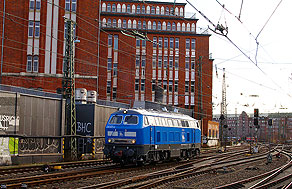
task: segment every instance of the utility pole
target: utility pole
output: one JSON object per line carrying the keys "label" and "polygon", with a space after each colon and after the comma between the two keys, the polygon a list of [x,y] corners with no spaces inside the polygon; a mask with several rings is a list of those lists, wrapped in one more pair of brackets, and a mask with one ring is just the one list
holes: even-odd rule
{"label": "utility pole", "polygon": [[73,161],[77,159],[77,149],[76,126],[76,118],[75,95],[75,80],[74,73],[75,75],[74,68],[74,43],[73,28],[73,24],[74,24],[72,20],[65,20],[66,27],[67,31],[66,36],[66,44],[64,62],[64,76],[62,81],[63,93],[63,97],[66,101],[65,110],[65,136],[66,134],[65,141],[65,147],[64,151],[65,159]]}
{"label": "utility pole", "polygon": [[222,138],[224,138],[225,139],[224,142],[224,151],[226,151],[226,139],[227,135],[226,137],[227,130],[226,132],[228,126],[227,125],[227,112],[226,95],[226,91],[225,74],[225,68],[223,68],[223,73],[222,90],[222,94],[221,111],[221,117],[224,118],[221,122],[222,122],[221,125],[219,132],[220,132],[221,129],[221,144],[222,142]]}
{"label": "utility pole", "polygon": [[202,96],[202,56],[199,56],[198,67],[198,120],[201,120],[203,117],[203,111]]}

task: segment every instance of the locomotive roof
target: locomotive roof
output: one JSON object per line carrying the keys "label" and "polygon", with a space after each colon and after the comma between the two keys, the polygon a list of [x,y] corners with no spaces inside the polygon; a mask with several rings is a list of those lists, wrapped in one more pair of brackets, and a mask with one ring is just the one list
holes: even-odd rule
{"label": "locomotive roof", "polygon": [[190,116],[181,113],[169,112],[159,111],[155,110],[137,109],[123,109],[125,110],[120,110],[114,113],[115,114],[125,114],[124,111],[127,111],[126,115],[127,114],[138,114],[151,116],[155,116],[164,117],[180,119],[191,120],[196,120]]}

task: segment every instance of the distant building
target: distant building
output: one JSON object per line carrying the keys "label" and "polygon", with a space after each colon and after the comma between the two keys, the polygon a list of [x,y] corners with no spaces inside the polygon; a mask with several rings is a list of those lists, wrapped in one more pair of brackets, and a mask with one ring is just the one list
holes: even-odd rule
{"label": "distant building", "polygon": [[[237,139],[244,140],[248,137],[257,137],[259,141],[263,141],[268,142],[270,138],[272,142],[279,142],[292,141],[292,113],[283,113],[261,114],[258,120],[259,129],[254,126],[254,117],[250,116],[244,111],[240,115],[229,114],[227,117],[227,126],[228,124],[227,133],[227,137]],[[220,123],[220,118],[219,120],[220,115],[214,115],[213,120]],[[268,120],[273,119],[273,124],[269,130]]]}

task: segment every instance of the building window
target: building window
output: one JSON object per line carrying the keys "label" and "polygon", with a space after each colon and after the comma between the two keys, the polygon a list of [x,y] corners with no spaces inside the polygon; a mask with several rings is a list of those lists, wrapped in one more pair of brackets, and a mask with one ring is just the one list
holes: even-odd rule
{"label": "building window", "polygon": [[195,67],[195,58],[193,56],[191,59],[191,69],[193,69],[194,71]]}
{"label": "building window", "polygon": [[170,10],[170,15],[174,15],[174,8],[172,6]]}
{"label": "building window", "polygon": [[115,87],[113,87],[113,100],[116,100],[117,94],[117,88]]}
{"label": "building window", "polygon": [[153,5],[151,8],[151,14],[155,14],[155,7]]}
{"label": "building window", "polygon": [[141,79],[141,91],[145,91],[145,79]]}
{"label": "building window", "polygon": [[175,81],[175,87],[174,85],[175,89],[174,87],[174,92],[178,92],[178,81]]}
{"label": "building window", "polygon": [[41,8],[41,0],[36,0],[36,10],[40,10]]}
{"label": "building window", "polygon": [[170,8],[166,7],[165,14],[168,15],[169,15],[169,9]]}
{"label": "building window", "polygon": [[151,29],[156,30],[156,23],[157,22],[153,21],[153,28]]}
{"label": "building window", "polygon": [[170,38],[170,48],[173,49],[174,45],[174,38]]}
{"label": "building window", "polygon": [[190,39],[186,39],[186,49],[190,49]]}
{"label": "building window", "polygon": [[161,22],[159,20],[157,28],[159,30],[161,30]]}
{"label": "building window", "polygon": [[76,12],[76,6],[77,8],[76,4],[76,0],[72,0],[72,7],[71,8],[72,12]]}
{"label": "building window", "polygon": [[126,12],[126,5],[124,3],[122,6],[122,12]]}
{"label": "building window", "polygon": [[171,31],[171,23],[169,21],[167,24],[167,30],[170,31]]}
{"label": "building window", "polygon": [[135,91],[138,91],[139,89],[139,79],[135,79]]}
{"label": "building window", "polygon": [[114,50],[118,50],[118,35],[114,35]]}
{"label": "building window", "polygon": [[146,63],[146,56],[143,55],[142,58],[142,63],[141,61],[142,65],[140,66],[145,67]]}
{"label": "building window", "polygon": [[108,46],[112,46],[112,35],[108,35]]}
{"label": "building window", "polygon": [[121,12],[121,5],[119,3],[117,6],[117,12]]}
{"label": "building window", "polygon": [[142,47],[146,47],[146,40],[142,40]]}
{"label": "building window", "polygon": [[131,20],[128,20],[128,28],[132,28],[132,24]]}
{"label": "building window", "polygon": [[173,90],[173,82],[171,81],[169,81],[169,92],[172,92]]}
{"label": "building window", "polygon": [[160,55],[158,58],[158,68],[161,68],[162,66],[162,57]]}
{"label": "building window", "polygon": [[175,69],[178,69],[179,65],[179,58],[177,57],[175,57]]}
{"label": "building window", "polygon": [[27,72],[32,72],[32,57],[33,56],[29,55],[27,57]]}
{"label": "building window", "polygon": [[123,28],[127,28],[127,24],[126,20],[123,20]]}
{"label": "building window", "polygon": [[185,69],[189,69],[189,59],[190,58],[186,57],[185,62]]}
{"label": "building window", "polygon": [[152,80],[152,91],[155,91],[156,86],[155,88],[156,84],[155,80]]}
{"label": "building window", "polygon": [[142,9],[142,14],[145,14],[145,6],[143,4]]}
{"label": "building window", "polygon": [[28,33],[28,37],[33,37],[33,32],[34,22],[33,21],[29,21]]}
{"label": "building window", "polygon": [[34,6],[35,2],[34,0],[30,0],[29,7],[29,9],[34,10]]}
{"label": "building window", "polygon": [[193,49],[194,51],[195,47],[195,39],[192,39],[191,42],[191,49]]}
{"label": "building window", "polygon": [[112,12],[116,12],[116,4],[113,4],[112,7]]}
{"label": "building window", "polygon": [[167,80],[164,80],[163,82],[163,86],[164,90],[167,90]]}
{"label": "building window", "polygon": [[140,65],[140,56],[138,54],[136,57],[136,67],[139,67]]}
{"label": "building window", "polygon": [[140,39],[136,39],[136,47],[140,47]]}
{"label": "building window", "polygon": [[39,57],[38,56],[34,56],[33,59],[33,72],[38,72],[39,62]]}
{"label": "building window", "polygon": [[164,56],[164,68],[166,71],[168,62],[168,57],[166,56]]}
{"label": "building window", "polygon": [[141,29],[142,27],[140,19],[138,22],[138,29]]}
{"label": "building window", "polygon": [[169,68],[172,69],[173,67],[173,57],[169,57]]}
{"label": "building window", "polygon": [[65,0],[65,9],[66,11],[70,11],[70,0]]}
{"label": "building window", "polygon": [[178,49],[179,47],[179,38],[175,38],[175,48]]}
{"label": "building window", "polygon": [[156,14],[159,15],[160,13],[160,9],[158,5],[156,8]]}
{"label": "building window", "polygon": [[112,58],[108,58],[108,64],[107,62],[108,66],[107,67],[108,71],[112,70]]}
{"label": "building window", "polygon": [[155,37],[153,37],[153,48],[156,48],[157,46],[157,38]]}
{"label": "building window", "polygon": [[176,31],[176,25],[174,21],[172,24],[172,31]]}
{"label": "building window", "polygon": [[111,19],[109,18],[107,23],[107,27],[111,27]]}
{"label": "building window", "polygon": [[168,48],[168,38],[164,38],[164,48]]}
{"label": "building window", "polygon": [[153,56],[152,61],[152,66],[155,70],[156,66],[156,58],[157,57]]}
{"label": "building window", "polygon": [[119,70],[117,68],[118,64],[117,63],[113,63],[113,76],[117,76],[117,71]]}
{"label": "building window", "polygon": [[195,92],[195,81],[191,81],[191,92]]}
{"label": "building window", "polygon": [[140,5],[137,5],[137,14],[138,14],[142,13],[140,11]]}
{"label": "building window", "polygon": [[116,19],[113,19],[113,24],[111,25],[115,28],[117,25],[116,26],[117,22],[116,24]]}
{"label": "building window", "polygon": [[189,81],[185,81],[185,92],[189,92]]}
{"label": "building window", "polygon": [[146,29],[146,21],[143,21],[143,29]]}
{"label": "building window", "polygon": [[111,93],[111,81],[107,81],[107,93]]}
{"label": "building window", "polygon": [[159,48],[162,48],[162,37],[159,37]]}
{"label": "building window", "polygon": [[131,8],[129,4],[127,6],[127,13],[131,13]]}
{"label": "building window", "polygon": [[111,12],[111,4],[109,2],[107,5],[107,12]]}

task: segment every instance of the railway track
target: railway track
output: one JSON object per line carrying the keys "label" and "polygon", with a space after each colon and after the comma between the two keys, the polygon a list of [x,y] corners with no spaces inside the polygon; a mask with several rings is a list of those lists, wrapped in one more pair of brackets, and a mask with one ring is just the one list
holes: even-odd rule
{"label": "railway track", "polygon": [[54,167],[62,167],[62,169],[67,168],[77,167],[90,166],[100,165],[109,164],[113,162],[109,160],[87,160],[85,161],[66,162],[59,163],[41,164],[34,165],[30,165],[14,166],[0,167],[0,179],[1,177],[1,176],[14,173],[19,173],[21,174],[26,172],[43,171],[46,167],[50,169],[54,169]]}
{"label": "railway track", "polygon": [[[94,185],[83,187],[83,189],[88,188],[150,188],[162,185],[162,184],[176,180],[183,179],[187,177],[191,177],[200,175],[215,171],[225,166],[224,165],[218,166],[223,162],[217,163],[205,163],[219,158],[217,155],[212,157],[207,157],[200,160],[189,162],[182,165],[163,170],[146,174],[135,176],[130,178],[122,179],[114,181],[102,183]],[[218,156],[229,156],[227,155],[235,156],[234,152],[227,154],[222,154]],[[243,152],[236,152],[237,155],[241,155]],[[241,160],[232,160],[236,163]],[[261,159],[266,157],[257,157],[257,159]],[[254,159],[249,161],[255,161]]]}
{"label": "railway track", "polygon": [[[81,170],[65,171],[63,168],[61,172],[57,171],[57,172],[42,173],[41,175],[26,176],[9,179],[0,179],[0,185],[6,185],[6,187],[21,187],[23,184],[30,187],[35,186],[45,185],[50,183],[59,182],[67,182],[71,180],[75,180],[92,177],[96,177],[104,175],[121,173],[130,172],[141,170],[141,167],[120,168],[115,165],[110,166],[106,165],[103,167],[100,166],[95,168],[86,168]],[[98,162],[92,161],[86,162],[71,162],[65,163],[51,164],[51,166],[61,165],[64,167],[74,167],[90,165],[94,165]],[[7,170],[6,174],[16,171],[32,171],[39,170],[43,167],[41,166],[31,166],[21,167],[24,169],[14,168],[11,170]],[[206,154],[200,158],[192,161],[195,162],[199,162],[203,161],[207,159],[212,159],[216,158],[215,156]],[[177,167],[178,169],[184,167],[191,162],[184,163],[184,161],[179,163]],[[178,163],[172,162],[167,164],[164,164],[165,166],[172,167]],[[151,169],[156,166],[145,166],[147,167],[142,167],[142,169]],[[228,154],[219,154],[218,157],[223,157]],[[106,164],[106,162],[99,162],[100,164]]]}
{"label": "railway track", "polygon": [[279,152],[284,154],[289,157],[289,161],[284,165],[283,166],[273,170],[253,177],[235,182],[218,187],[215,189],[236,188],[245,188],[254,189],[265,188],[269,188],[277,186],[279,186],[275,188],[292,188],[292,159],[292,154],[290,150],[289,152],[283,151],[279,151]]}

